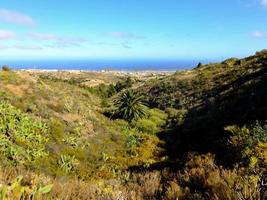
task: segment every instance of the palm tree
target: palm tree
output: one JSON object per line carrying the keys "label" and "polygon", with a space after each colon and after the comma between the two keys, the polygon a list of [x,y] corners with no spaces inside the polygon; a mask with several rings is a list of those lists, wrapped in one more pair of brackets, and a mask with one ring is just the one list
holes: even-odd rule
{"label": "palm tree", "polygon": [[129,122],[136,120],[145,116],[146,116],[147,112],[147,107],[144,105],[143,100],[144,99],[143,96],[134,91],[130,89],[125,91],[115,100],[114,104],[116,108],[112,116],[116,118],[119,118],[127,120]]}

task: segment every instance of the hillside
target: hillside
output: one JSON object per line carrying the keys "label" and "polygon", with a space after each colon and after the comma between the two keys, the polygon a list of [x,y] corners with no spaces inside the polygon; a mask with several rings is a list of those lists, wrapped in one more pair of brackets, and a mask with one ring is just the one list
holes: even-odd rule
{"label": "hillside", "polygon": [[168,107],[179,108],[184,107],[189,108],[193,106],[200,105],[208,101],[212,101],[212,98],[228,93],[238,87],[242,87],[246,83],[250,84],[250,81],[255,81],[266,73],[267,51],[256,52],[256,55],[242,59],[232,58],[228,59],[221,63],[213,63],[205,65],[201,65],[193,69],[194,70],[179,71],[172,75],[164,78],[154,80],[146,84],[145,87],[141,88],[147,95],[149,102],[154,106],[164,108]]}
{"label": "hillside", "polygon": [[[267,51],[261,51],[252,56],[242,59],[231,58],[221,63],[213,63],[200,66],[192,70],[187,71],[177,72],[171,76],[156,80],[147,83],[146,87],[139,89],[145,93],[151,105],[162,109],[171,108],[176,109],[176,113],[186,114],[183,119],[183,123],[178,125],[174,128],[176,132],[182,132],[179,137],[187,137],[186,145],[191,146],[189,148],[211,151],[214,144],[214,149],[218,150],[218,146],[226,142],[219,139],[224,139],[224,126],[235,124],[241,126],[252,123],[258,120],[262,122],[266,121],[266,108],[267,96],[266,92],[267,62]],[[167,146],[175,147],[179,145],[169,145]]]}
{"label": "hillside", "polygon": [[[128,74],[81,72],[51,72],[13,71],[5,67],[0,73],[0,145],[2,161],[0,167],[0,199],[38,198],[43,199],[187,199],[263,199],[267,189],[262,187],[261,183],[266,173],[267,161],[267,83],[267,51],[262,51],[253,56],[242,59],[231,58],[221,63],[213,63],[199,66],[191,70],[162,74]],[[119,98],[126,94],[134,99],[132,103],[144,103],[144,114],[129,120],[122,115],[115,115],[113,111]],[[126,114],[133,114],[127,110]]]}

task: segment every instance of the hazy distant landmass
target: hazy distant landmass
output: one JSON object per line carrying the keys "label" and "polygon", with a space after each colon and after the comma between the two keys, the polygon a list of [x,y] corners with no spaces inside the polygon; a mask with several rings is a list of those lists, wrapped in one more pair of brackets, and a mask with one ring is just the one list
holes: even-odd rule
{"label": "hazy distant landmass", "polygon": [[26,60],[6,61],[0,60],[0,65],[6,65],[10,66],[14,69],[46,69],[69,70],[99,70],[108,69],[132,71],[139,70],[150,70],[169,71],[173,71],[185,69],[190,69],[196,66],[199,61],[193,60],[189,61],[175,60],[148,60],[150,59],[142,60],[102,60],[97,60],[40,60]]}

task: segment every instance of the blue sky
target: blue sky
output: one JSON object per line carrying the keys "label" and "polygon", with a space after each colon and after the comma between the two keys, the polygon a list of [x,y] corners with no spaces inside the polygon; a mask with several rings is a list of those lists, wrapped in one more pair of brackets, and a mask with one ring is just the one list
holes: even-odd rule
{"label": "blue sky", "polygon": [[128,0],[45,0],[1,0],[0,5],[0,59],[48,59],[110,58],[141,59],[145,58],[160,59],[219,59],[229,57],[244,57],[267,47],[267,0],[200,0],[142,0],[138,1]]}

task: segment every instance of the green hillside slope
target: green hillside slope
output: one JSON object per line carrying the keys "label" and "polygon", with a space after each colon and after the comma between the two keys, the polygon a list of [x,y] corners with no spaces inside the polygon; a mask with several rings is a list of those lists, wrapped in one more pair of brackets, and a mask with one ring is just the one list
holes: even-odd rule
{"label": "green hillside slope", "polygon": [[193,69],[164,75],[142,76],[135,74],[129,77],[124,75],[94,73],[13,71],[6,67],[0,73],[0,153],[1,157],[0,172],[0,199],[130,199],[134,200],[149,199],[229,199],[265,199],[267,189],[263,186],[267,165],[267,51],[261,51],[252,56],[242,59],[231,58],[223,62],[200,65]]}

